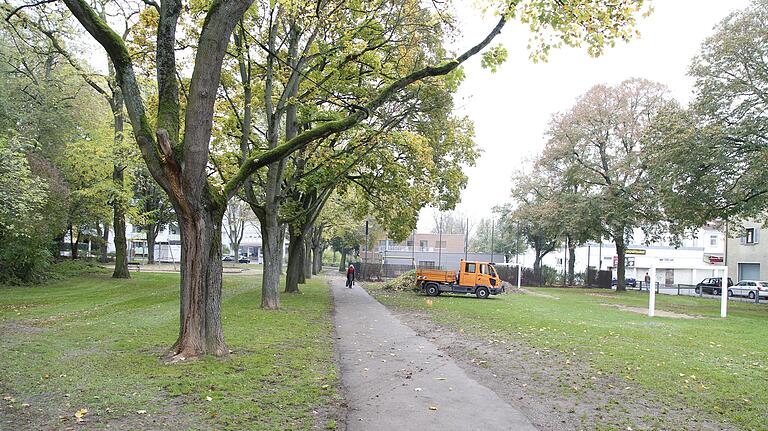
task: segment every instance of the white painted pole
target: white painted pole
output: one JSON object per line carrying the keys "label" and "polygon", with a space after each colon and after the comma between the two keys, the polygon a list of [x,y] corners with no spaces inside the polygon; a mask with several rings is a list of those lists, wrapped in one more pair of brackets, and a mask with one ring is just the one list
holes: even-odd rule
{"label": "white painted pole", "polygon": [[648,286],[649,290],[649,296],[648,317],[654,317],[655,313],[655,299],[656,291],[655,293],[656,277],[656,268],[652,265],[649,271],[650,281],[650,285]]}
{"label": "white painted pole", "polygon": [[518,264],[517,285],[517,288],[520,289],[521,285],[521,266],[522,265]]}
{"label": "white painted pole", "polygon": [[723,274],[721,280],[721,318],[727,317],[728,286],[728,270],[726,265],[723,269]]}

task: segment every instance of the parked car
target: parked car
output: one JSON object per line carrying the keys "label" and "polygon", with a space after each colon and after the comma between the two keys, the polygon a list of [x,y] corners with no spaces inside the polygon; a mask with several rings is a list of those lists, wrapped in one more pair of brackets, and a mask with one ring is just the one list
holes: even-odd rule
{"label": "parked car", "polygon": [[[625,278],[625,286],[630,287],[636,287],[637,283],[635,278]],[[614,287],[617,285],[617,280],[615,277],[613,280],[612,278],[611,286]]]}
{"label": "parked car", "polygon": [[735,295],[748,297],[750,299],[755,299],[756,294],[758,294],[762,297],[768,297],[768,282],[764,281],[745,280],[741,280],[729,290],[729,296],[733,296]]}
{"label": "parked car", "polygon": [[223,262],[234,262],[235,260],[233,256],[224,256],[222,259]]}
{"label": "parked car", "polygon": [[250,259],[246,256],[242,256],[238,259],[238,263],[241,263],[246,264],[250,263]]}
{"label": "parked car", "polygon": [[[713,277],[709,278],[706,278],[696,285],[695,290],[696,294],[705,293],[715,295],[721,295],[722,286],[721,288],[722,281],[722,277]],[[728,288],[734,285],[732,279],[728,276]],[[732,289],[728,289],[728,296],[733,296],[733,292]]]}

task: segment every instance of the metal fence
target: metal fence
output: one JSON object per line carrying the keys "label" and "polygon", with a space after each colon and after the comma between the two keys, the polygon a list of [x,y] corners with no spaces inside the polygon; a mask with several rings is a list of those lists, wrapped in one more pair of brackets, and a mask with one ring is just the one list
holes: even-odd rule
{"label": "metal fence", "polygon": [[[698,289],[696,285],[679,283],[675,284],[670,284],[655,282],[655,289],[657,294],[663,294],[681,296],[694,296],[712,298],[719,298],[720,295],[715,295],[710,293],[706,293],[703,289]],[[730,286],[727,293],[730,299],[745,302],[768,303],[768,292],[761,292],[752,287]],[[642,281],[638,281],[635,287],[626,287],[630,290],[649,291],[649,285]]]}
{"label": "metal fence", "polygon": [[[374,263],[356,262],[358,263],[353,263],[359,278],[366,281],[382,281],[382,280],[395,278],[405,273],[414,269],[413,265],[405,264],[390,264]],[[440,269],[442,268],[436,267],[430,269]]]}

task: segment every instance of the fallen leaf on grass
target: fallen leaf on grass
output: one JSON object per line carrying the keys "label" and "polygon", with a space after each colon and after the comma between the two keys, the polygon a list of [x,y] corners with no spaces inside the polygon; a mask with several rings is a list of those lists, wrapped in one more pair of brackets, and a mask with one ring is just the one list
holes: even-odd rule
{"label": "fallen leaf on grass", "polygon": [[80,409],[74,413],[74,415],[78,423],[81,423],[85,421],[83,418],[87,414],[88,410],[86,408],[82,408]]}
{"label": "fallen leaf on grass", "polygon": [[206,400],[210,402],[211,400],[212,402],[212,399],[209,395],[208,397],[207,395]]}
{"label": "fallen leaf on grass", "polygon": [[146,414],[148,412],[145,410],[138,410],[136,413],[140,415]]}

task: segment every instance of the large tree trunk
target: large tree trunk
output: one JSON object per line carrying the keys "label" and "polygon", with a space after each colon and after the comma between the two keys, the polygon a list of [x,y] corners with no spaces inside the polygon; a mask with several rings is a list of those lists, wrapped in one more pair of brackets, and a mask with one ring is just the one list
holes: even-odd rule
{"label": "large tree trunk", "polygon": [[310,228],[308,232],[304,236],[304,249],[302,262],[303,264],[302,279],[300,279],[300,284],[306,283],[306,280],[311,279],[312,273],[312,266],[313,262],[312,257],[312,239],[314,232],[314,228]]}
{"label": "large tree trunk", "polygon": [[108,248],[109,234],[110,228],[109,224],[105,222],[103,225],[102,238],[102,243],[100,251],[100,262],[104,263],[108,262],[109,258],[108,257]]}
{"label": "large tree trunk", "polygon": [[321,225],[316,227],[312,237],[313,238],[312,243],[312,257],[312,274],[316,275],[320,273],[322,269],[322,256],[324,250],[322,244],[322,236],[323,226]]}
{"label": "large tree trunk", "polygon": [[157,231],[158,230],[156,224],[150,222],[145,228],[146,233],[147,237],[147,264],[155,264],[155,257],[154,250],[156,241]]}
{"label": "large tree trunk", "polygon": [[575,253],[576,247],[574,242],[570,237],[567,242],[568,246],[568,260],[569,258],[568,267],[568,281],[569,285],[573,286],[575,282]]}
{"label": "large tree trunk", "polygon": [[543,285],[542,267],[541,263],[543,256],[539,253],[542,253],[540,249],[535,248],[535,258],[533,266],[533,271],[537,278],[538,278],[538,282],[539,286]]}
{"label": "large tree trunk", "polygon": [[626,245],[622,234],[614,237],[614,241],[616,249],[618,261],[617,264],[617,284],[616,291],[626,291],[625,280],[625,259]]}
{"label": "large tree trunk", "polygon": [[[114,240],[116,249],[114,270],[112,278],[130,278],[128,267],[126,228],[125,216],[122,207],[122,203],[116,202],[120,199],[117,197],[113,203],[113,228],[115,233]],[[123,169],[115,166],[113,172],[113,177],[116,187],[122,187],[123,181]]]}
{"label": "large tree trunk", "polygon": [[286,273],[286,278],[285,293],[299,293],[298,285],[300,284],[303,270],[303,257],[305,249],[304,240],[304,235],[302,230],[291,226],[289,229],[288,263]]}
{"label": "large tree trunk", "polygon": [[[70,256],[72,260],[74,260],[78,258],[78,254],[77,241],[75,233],[75,230],[71,224],[70,224],[69,228],[70,234]],[[79,233],[77,236],[79,240]]]}
{"label": "large tree trunk", "polygon": [[223,337],[221,318],[222,267],[221,256],[221,233],[223,214],[223,209],[216,209],[214,205],[204,205],[197,210],[184,212],[177,206],[181,240],[181,297],[179,338],[174,346],[175,360],[195,357],[205,353],[221,356],[228,353]]}
{"label": "large tree trunk", "polygon": [[267,203],[264,208],[264,217],[260,219],[264,262],[263,266],[262,293],[261,307],[265,309],[274,310],[278,309],[280,304],[279,299],[279,291],[280,277],[282,266],[284,230],[279,222],[278,213],[279,205],[269,198],[271,193],[267,192]]}
{"label": "large tree trunk", "polygon": [[342,248],[340,252],[340,257],[339,272],[345,272],[346,270],[346,264],[347,250],[343,248]]}
{"label": "large tree trunk", "polygon": [[[115,234],[116,257],[112,278],[130,278],[128,267],[125,213],[125,208],[126,204],[123,200],[121,191],[124,185],[124,173],[125,167],[116,162],[113,167],[113,180],[115,188],[118,190],[117,195],[113,197],[112,201],[113,211],[113,227]],[[113,103],[111,104],[114,118],[114,136],[115,152],[118,153],[123,141],[123,100],[122,93],[118,87],[113,90]]]}

